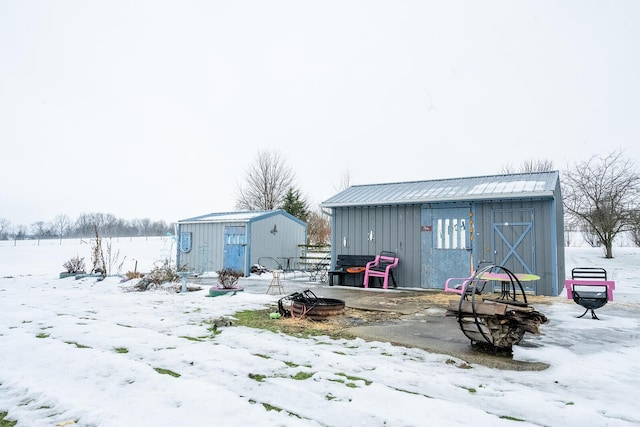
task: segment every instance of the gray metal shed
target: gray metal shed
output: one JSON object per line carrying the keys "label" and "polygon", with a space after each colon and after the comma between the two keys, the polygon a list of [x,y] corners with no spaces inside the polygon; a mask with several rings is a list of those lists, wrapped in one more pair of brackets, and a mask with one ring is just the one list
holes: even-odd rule
{"label": "gray metal shed", "polygon": [[308,224],[282,210],[272,211],[244,211],[208,214],[178,221],[177,266],[186,265],[199,273],[230,268],[243,271],[245,276],[249,276],[251,266],[258,263],[260,257],[287,258],[298,256],[298,246],[306,242]]}
{"label": "gray metal shed", "polygon": [[395,251],[400,259],[395,275],[400,287],[435,289],[442,289],[448,277],[467,277],[480,262],[484,261],[503,266],[516,273],[528,273],[540,276],[540,281],[522,283],[527,290],[539,295],[557,296],[564,284],[564,224],[559,172],[551,171],[436,180],[352,186],[323,202],[321,207],[331,210],[332,239],[332,265],[339,254],[356,255],[374,255],[382,251]]}

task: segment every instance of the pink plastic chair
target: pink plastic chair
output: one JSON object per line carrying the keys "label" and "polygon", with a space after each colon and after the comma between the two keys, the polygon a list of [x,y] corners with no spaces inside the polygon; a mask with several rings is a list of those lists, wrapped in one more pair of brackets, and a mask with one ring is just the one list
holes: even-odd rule
{"label": "pink plastic chair", "polygon": [[390,275],[395,288],[397,286],[391,269],[397,267],[399,260],[393,252],[382,252],[376,256],[375,260],[367,263],[365,268],[364,283],[363,282],[365,288],[369,288],[369,278],[374,277],[383,278],[383,289],[388,289],[388,282]]}
{"label": "pink plastic chair", "polygon": [[445,285],[444,292],[451,292],[461,294],[463,293],[465,288],[474,276],[463,278],[450,278],[446,280]]}
{"label": "pink plastic chair", "polygon": [[[465,287],[467,287],[474,277],[477,270],[492,264],[487,261],[480,261],[476,270],[472,272],[469,277],[461,278],[450,278],[446,280],[445,285],[444,292],[451,292],[461,294],[464,292]],[[486,283],[486,279],[482,284],[477,291],[479,293],[484,290],[484,286]]]}

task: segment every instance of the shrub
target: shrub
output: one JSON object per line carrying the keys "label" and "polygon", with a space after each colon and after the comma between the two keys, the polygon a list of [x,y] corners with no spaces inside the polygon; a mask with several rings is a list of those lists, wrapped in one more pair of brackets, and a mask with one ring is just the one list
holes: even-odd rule
{"label": "shrub", "polygon": [[144,275],[143,273],[136,271],[129,271],[125,273],[125,276],[128,281],[129,280],[138,278],[142,278]]}
{"label": "shrub", "polygon": [[84,273],[85,271],[85,267],[84,258],[80,258],[77,256],[70,259],[62,265],[66,269],[67,273]]}
{"label": "shrub", "polygon": [[234,270],[230,268],[225,268],[217,272],[219,285],[220,284],[223,288],[228,289],[236,287],[237,281],[238,283],[239,278],[244,276],[243,272],[239,270]]}
{"label": "shrub", "polygon": [[136,286],[138,290],[144,291],[148,289],[153,285],[160,285],[164,283],[175,282],[179,281],[180,279],[172,266],[170,265],[168,260],[166,260],[160,265],[155,267],[151,272],[147,274],[140,280]]}

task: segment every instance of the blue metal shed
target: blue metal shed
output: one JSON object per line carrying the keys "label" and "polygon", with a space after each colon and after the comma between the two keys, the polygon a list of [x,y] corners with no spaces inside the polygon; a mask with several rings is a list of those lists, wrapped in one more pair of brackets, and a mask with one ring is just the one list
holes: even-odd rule
{"label": "blue metal shed", "polygon": [[538,295],[557,295],[562,288],[564,279],[564,224],[559,172],[551,171],[447,179],[352,186],[323,202],[322,207],[331,211],[332,236],[332,263],[339,254],[358,255],[374,255],[382,251],[395,251],[401,260],[396,273],[399,286],[413,288],[442,289],[448,277],[467,277],[482,260],[504,266],[512,271],[539,275],[541,280],[525,284],[528,290]]}
{"label": "blue metal shed", "polygon": [[264,257],[277,258],[289,258],[298,256],[299,245],[306,243],[307,231],[307,223],[282,210],[271,211],[243,211],[214,213],[181,220],[177,222],[178,231],[177,266],[185,265],[199,273],[230,268],[243,271],[245,276],[249,276],[251,266],[258,263],[258,259]]}

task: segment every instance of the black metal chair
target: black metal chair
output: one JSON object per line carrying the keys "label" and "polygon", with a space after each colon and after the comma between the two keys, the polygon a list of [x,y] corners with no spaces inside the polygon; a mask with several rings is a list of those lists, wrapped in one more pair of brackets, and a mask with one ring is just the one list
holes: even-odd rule
{"label": "black metal chair", "polygon": [[613,291],[615,288],[615,282],[607,279],[607,273],[604,268],[592,267],[577,267],[572,270],[572,278],[565,280],[565,286],[567,290],[567,297],[574,300],[578,304],[585,308],[585,312],[577,318],[582,317],[590,311],[593,319],[599,320],[594,310],[603,307],[609,301],[613,300]]}

